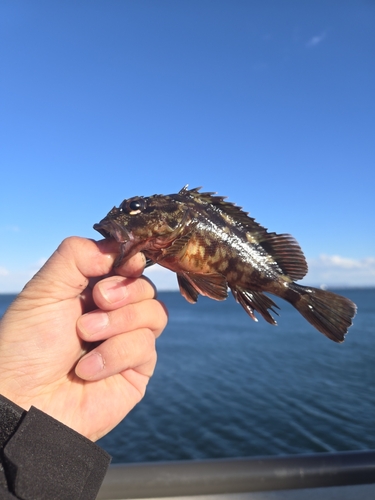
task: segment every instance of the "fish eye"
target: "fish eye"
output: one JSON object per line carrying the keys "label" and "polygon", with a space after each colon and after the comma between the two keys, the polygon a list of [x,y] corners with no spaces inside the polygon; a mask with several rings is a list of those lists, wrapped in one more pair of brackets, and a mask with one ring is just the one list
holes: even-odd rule
{"label": "fish eye", "polygon": [[134,200],[129,203],[129,209],[132,211],[142,210],[143,207],[142,206],[141,200]]}
{"label": "fish eye", "polygon": [[130,215],[134,215],[138,214],[143,210],[146,208],[146,203],[144,199],[142,198],[137,198],[139,199],[125,200],[120,206],[120,210],[129,213]]}

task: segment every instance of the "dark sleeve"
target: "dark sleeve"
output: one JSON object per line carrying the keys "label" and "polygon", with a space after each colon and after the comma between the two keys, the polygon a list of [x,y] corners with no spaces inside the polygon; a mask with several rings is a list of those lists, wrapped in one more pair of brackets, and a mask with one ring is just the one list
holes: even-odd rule
{"label": "dark sleeve", "polygon": [[106,452],[86,438],[48,415],[33,407],[27,412],[0,395],[0,500],[19,498],[48,499],[58,498],[62,500],[88,500],[95,499],[105,475],[111,458]]}

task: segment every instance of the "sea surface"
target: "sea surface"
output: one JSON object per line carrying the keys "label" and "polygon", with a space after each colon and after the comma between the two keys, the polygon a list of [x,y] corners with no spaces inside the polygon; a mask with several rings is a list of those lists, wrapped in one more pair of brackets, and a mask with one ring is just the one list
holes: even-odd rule
{"label": "sea surface", "polygon": [[[231,296],[226,302],[217,302],[201,297],[196,305],[189,304],[176,292],[160,292],[159,297],[168,307],[170,316],[169,325],[157,342],[158,364],[143,401],[113,431],[97,442],[113,456],[113,462],[135,462],[217,458],[375,449],[375,289],[335,290],[351,299],[358,304],[358,314],[343,344],[336,344],[315,330],[288,304],[282,301],[277,301],[281,308],[277,326],[270,326],[261,317],[258,323],[253,322]],[[0,316],[14,296],[0,296]]]}

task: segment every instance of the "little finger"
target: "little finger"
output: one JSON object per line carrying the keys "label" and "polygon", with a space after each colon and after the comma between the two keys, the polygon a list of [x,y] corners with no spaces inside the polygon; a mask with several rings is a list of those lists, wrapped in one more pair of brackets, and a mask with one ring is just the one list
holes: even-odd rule
{"label": "little finger", "polygon": [[118,335],[108,339],[83,357],[78,363],[75,369],[76,375],[85,380],[101,380],[120,373],[131,368],[137,370],[137,368],[148,377],[152,376],[156,363],[155,336],[149,329],[145,328],[130,333]]}

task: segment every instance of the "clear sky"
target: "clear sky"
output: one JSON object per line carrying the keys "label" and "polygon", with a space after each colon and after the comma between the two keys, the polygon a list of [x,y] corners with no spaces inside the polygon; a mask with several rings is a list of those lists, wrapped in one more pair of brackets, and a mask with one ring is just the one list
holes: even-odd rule
{"label": "clear sky", "polygon": [[[131,196],[174,193],[186,184],[226,195],[272,231],[292,233],[300,243],[309,261],[308,284],[375,285],[375,2],[368,0],[224,0],[53,0],[1,0],[0,11],[0,292],[17,292],[64,238],[71,235],[99,238],[91,226],[122,200]],[[172,273],[164,274],[155,268],[151,271],[161,289],[176,281]]]}

